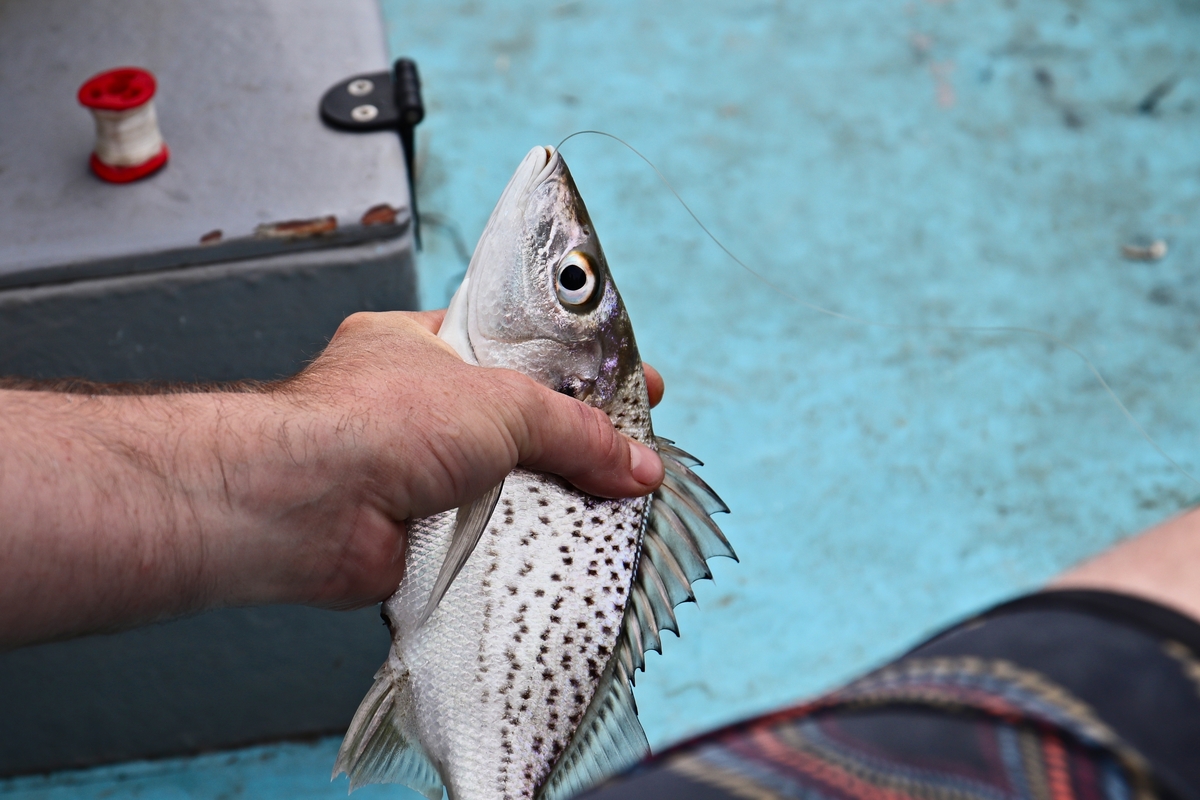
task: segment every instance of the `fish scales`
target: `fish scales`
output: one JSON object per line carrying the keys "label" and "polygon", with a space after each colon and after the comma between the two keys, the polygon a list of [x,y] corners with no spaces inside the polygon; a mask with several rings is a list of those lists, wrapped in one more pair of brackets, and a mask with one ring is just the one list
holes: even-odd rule
{"label": "fish scales", "polygon": [[676,628],[671,607],[691,597],[691,581],[708,576],[705,558],[734,553],[708,516],[725,505],[688,467],[699,462],[653,433],[643,371],[629,322],[583,204],[560,156],[549,148],[535,148],[522,162],[494,211],[440,333],[469,363],[512,368],[603,410],[618,430],[660,451],[669,480],[651,497],[608,500],[586,495],[556,476],[516,468],[497,488],[461,509],[410,522],[405,577],[382,610],[394,643],[344,740],[334,772],[348,772],[352,788],[370,782],[401,781],[436,800],[445,788],[452,800],[562,800],[645,755],[649,749],[637,720],[630,691],[634,669],[644,668],[644,650],[659,649],[658,631]]}
{"label": "fish scales", "polygon": [[[615,648],[639,552],[649,498],[615,501],[591,497],[554,476],[517,469],[506,479],[496,509],[476,548],[481,557],[471,558],[426,624],[440,632],[435,637],[413,637],[422,599],[428,596],[443,562],[455,516],[444,514],[414,523],[411,529],[406,580],[384,607],[396,640],[397,665],[411,672],[437,672],[448,664],[470,665],[453,682],[460,692],[416,693],[420,719],[428,721],[421,735],[438,749],[474,755],[463,779],[486,782],[488,765],[500,763],[491,797],[529,797],[544,782],[551,763],[566,747]],[[614,405],[615,426],[647,444],[652,437],[644,378],[635,372]]]}

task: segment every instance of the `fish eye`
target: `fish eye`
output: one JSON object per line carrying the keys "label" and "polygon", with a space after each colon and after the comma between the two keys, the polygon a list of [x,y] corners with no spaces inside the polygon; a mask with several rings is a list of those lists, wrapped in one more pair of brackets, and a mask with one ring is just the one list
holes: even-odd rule
{"label": "fish eye", "polygon": [[587,302],[593,294],[596,282],[593,269],[587,256],[577,251],[571,251],[560,263],[557,270],[556,285],[558,297],[564,303],[573,307]]}

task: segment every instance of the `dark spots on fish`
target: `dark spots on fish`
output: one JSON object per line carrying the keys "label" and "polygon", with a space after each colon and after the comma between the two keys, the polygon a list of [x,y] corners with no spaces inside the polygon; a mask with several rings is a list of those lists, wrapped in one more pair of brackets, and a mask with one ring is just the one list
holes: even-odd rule
{"label": "dark spots on fish", "polygon": [[560,573],[552,573],[550,577],[552,581],[559,582],[562,580]]}
{"label": "dark spots on fish", "polygon": [[521,624],[519,631],[522,634],[529,634],[529,629],[526,624]]}
{"label": "dark spots on fish", "polygon": [[550,633],[549,629],[545,629],[539,636],[542,641],[546,641],[549,639]]}
{"label": "dark spots on fish", "polygon": [[612,592],[612,587],[606,585],[602,587],[602,591],[606,594],[608,594]]}
{"label": "dark spots on fish", "polygon": [[519,571],[519,576],[523,577],[529,574],[533,569],[533,564],[530,562],[525,562],[522,567]]}
{"label": "dark spots on fish", "polygon": [[616,586],[615,589],[617,593],[623,595],[625,592],[625,587],[621,586]]}
{"label": "dark spots on fish", "polygon": [[562,558],[562,564],[569,566],[573,564],[573,557],[567,556]]}
{"label": "dark spots on fish", "polygon": [[619,522],[615,524],[615,529],[618,530],[624,530],[624,523]]}
{"label": "dark spots on fish", "polygon": [[504,518],[504,522],[511,525],[514,521],[514,517],[512,516],[507,516]]}
{"label": "dark spots on fish", "polygon": [[539,516],[539,522],[544,525],[550,525],[550,520],[548,516]]}
{"label": "dark spots on fish", "polygon": [[610,652],[610,648],[606,645],[598,645],[597,651],[600,656],[607,656]]}
{"label": "dark spots on fish", "polygon": [[577,509],[575,506],[569,506],[566,510],[566,514],[571,514],[576,513]]}
{"label": "dark spots on fish", "polygon": [[588,668],[588,675],[591,680],[595,681],[600,678],[600,669],[595,659],[588,658],[587,662]]}
{"label": "dark spots on fish", "polygon": [[587,627],[587,622],[585,621],[578,621],[576,624],[577,629],[586,629]]}
{"label": "dark spots on fish", "polygon": [[576,529],[571,532],[571,536],[574,538],[578,538],[585,539],[585,543],[588,539],[584,537],[580,530]]}
{"label": "dark spots on fish", "polygon": [[550,615],[550,622],[554,624],[561,624],[561,617],[557,615]]}
{"label": "dark spots on fish", "polygon": [[[609,625],[602,625],[601,630],[602,634],[606,636],[611,636],[613,633],[613,628]],[[597,612],[598,617],[602,617],[602,612]]]}
{"label": "dark spots on fish", "polygon": [[536,589],[534,593],[536,597],[543,597],[545,594],[545,590],[538,588],[540,589]]}
{"label": "dark spots on fish", "polygon": [[520,695],[521,699],[526,700],[530,699],[532,693],[530,689],[526,688]]}
{"label": "dark spots on fish", "polygon": [[551,681],[555,678],[555,673],[548,669],[544,669],[541,675],[542,679],[546,681]]}
{"label": "dark spots on fish", "polygon": [[595,618],[603,620],[606,616],[603,609],[597,609],[595,612]]}
{"label": "dark spots on fish", "polygon": [[539,498],[538,503],[539,507],[546,507],[549,505],[549,501],[544,498]]}
{"label": "dark spots on fish", "polygon": [[509,585],[505,587],[511,596],[515,596],[518,592],[518,588],[513,585]]}
{"label": "dark spots on fish", "polygon": [[602,525],[604,521],[601,517],[597,516],[592,516],[590,521],[594,525]]}
{"label": "dark spots on fish", "polygon": [[602,538],[606,542],[611,542],[613,539],[613,534],[609,533],[611,534],[607,534]]}
{"label": "dark spots on fish", "polygon": [[632,547],[636,545],[636,539],[633,536],[627,537],[626,542],[627,546]]}
{"label": "dark spots on fish", "polygon": [[530,542],[529,538],[525,537],[520,540],[520,545],[523,546],[529,546]]}
{"label": "dark spots on fish", "polygon": [[614,544],[609,548],[614,552],[620,552],[621,549],[620,545]]}
{"label": "dark spots on fish", "polygon": [[540,493],[540,488],[535,485],[528,486],[528,492],[536,494]]}
{"label": "dark spots on fish", "polygon": [[[518,609],[518,614],[524,614],[528,609],[528,603],[522,603]],[[518,619],[517,622],[522,621]]]}
{"label": "dark spots on fish", "polygon": [[558,550],[562,553],[566,553],[570,552],[570,547],[567,545],[561,545]]}
{"label": "dark spots on fish", "polygon": [[544,739],[540,736],[534,736],[532,742],[532,749],[536,752],[540,753],[544,744]]}
{"label": "dark spots on fish", "polygon": [[545,666],[546,662],[543,654],[539,653],[535,658],[535,662],[540,665]]}
{"label": "dark spots on fish", "polygon": [[626,570],[630,569],[631,565],[631,563],[627,560],[623,560],[622,563],[622,568]]}
{"label": "dark spots on fish", "polygon": [[[606,557],[608,558],[605,558],[604,562],[606,566],[612,566],[614,562],[614,560],[610,557]],[[591,562],[593,566],[597,562]]]}
{"label": "dark spots on fish", "polygon": [[587,571],[587,575],[591,577],[599,576],[598,575],[598,571],[595,569],[588,569]]}
{"label": "dark spots on fish", "polygon": [[591,606],[595,604],[595,601],[593,597],[589,595],[590,596],[585,596],[584,601],[586,605]]}
{"label": "dark spots on fish", "polygon": [[563,597],[559,595],[551,604],[551,610],[558,610],[561,606],[564,601]]}
{"label": "dark spots on fish", "polygon": [[561,666],[565,669],[569,669],[573,661],[573,658],[570,653],[564,653],[561,657],[560,662]]}
{"label": "dark spots on fish", "polygon": [[613,571],[614,572],[610,572],[610,576],[611,580],[617,581],[620,580],[620,576],[617,572]]}

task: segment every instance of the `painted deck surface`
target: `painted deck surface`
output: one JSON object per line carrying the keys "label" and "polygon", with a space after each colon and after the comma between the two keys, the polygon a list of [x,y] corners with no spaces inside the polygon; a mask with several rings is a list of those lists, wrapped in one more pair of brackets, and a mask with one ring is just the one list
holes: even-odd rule
{"label": "painted deck surface", "polygon": [[[1053,334],[874,327],[818,314],[750,276],[713,246],[646,166],[613,141],[583,136],[564,147],[634,321],[643,355],[664,373],[669,388],[655,428],[707,462],[701,472],[734,510],[722,523],[743,561],[718,563],[696,606],[680,610],[681,639],[668,638],[637,683],[641,717],[653,745],[809,695],[875,665],[956,618],[1024,590],[1200,497],[1200,488],[1148,445],[1066,343],[1090,357],[1138,422],[1184,470],[1200,474],[1200,8],[1196,0],[952,0],[806,2],[423,3],[384,0],[392,51],[418,60],[429,109],[419,135],[421,210],[456,225],[471,247],[509,175],[527,149],[589,127],[620,134],[652,159],[723,242],[769,280],[801,300],[866,320],[916,326],[1017,326]],[[337,743],[326,740],[0,783],[0,795],[15,798],[310,798],[343,796],[347,782],[326,783]],[[420,266],[424,304],[442,306],[463,267],[444,228],[427,224]],[[1119,246],[1160,239],[1170,250],[1160,262],[1127,261]],[[1149,113],[1137,109],[1155,86],[1176,82]],[[355,797],[413,797],[404,790],[371,788]]]}

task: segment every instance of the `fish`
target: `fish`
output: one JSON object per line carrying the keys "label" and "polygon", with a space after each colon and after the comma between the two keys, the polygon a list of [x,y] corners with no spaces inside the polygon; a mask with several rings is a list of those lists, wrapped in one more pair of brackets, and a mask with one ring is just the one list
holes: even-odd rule
{"label": "fish", "polygon": [[397,590],[381,607],[393,644],[342,740],[333,775],[348,774],[351,790],[368,783],[402,783],[434,800],[446,793],[453,800],[565,800],[649,755],[648,741],[638,720],[632,692],[636,670],[644,670],[647,650],[661,651],[661,631],[679,632],[673,608],[694,598],[692,582],[712,578],[707,559],[737,556],[711,515],[729,508],[693,470],[701,462],[653,431],[643,369],[630,322],[589,215],[564,159],[554,147],[534,147],[519,165],[494,208],[460,285],[450,303],[439,334],[467,363],[512,369],[605,412],[617,430],[658,451],[666,470],[663,485],[650,496],[611,500],[585,494],[557,476],[516,468],[486,494],[455,510],[409,522],[405,573]]}

